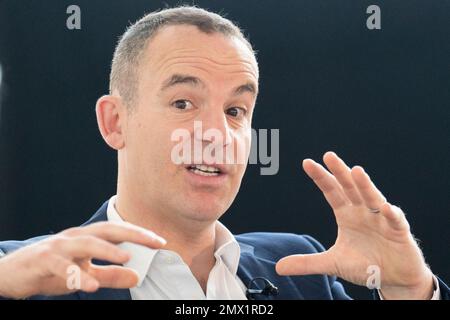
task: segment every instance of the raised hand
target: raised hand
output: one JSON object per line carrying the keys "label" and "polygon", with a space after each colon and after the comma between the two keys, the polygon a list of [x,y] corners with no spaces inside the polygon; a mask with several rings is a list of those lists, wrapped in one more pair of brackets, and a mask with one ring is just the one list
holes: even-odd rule
{"label": "raised hand", "polygon": [[306,255],[294,255],[283,258],[277,264],[276,268],[278,273],[282,275],[294,275],[325,274],[337,276],[358,285],[367,285],[369,267],[373,266],[380,271],[381,289],[384,299],[427,299],[431,297],[433,290],[433,275],[424,260],[422,253],[410,231],[409,225],[402,210],[398,207],[388,203],[382,193],[378,190],[362,167],[356,166],[351,169],[334,152],[328,152],[322,157],[328,170],[319,164],[310,159],[305,159],[302,164],[305,171],[323,193],[327,201],[333,209],[338,228],[338,234],[335,244],[325,252]]}

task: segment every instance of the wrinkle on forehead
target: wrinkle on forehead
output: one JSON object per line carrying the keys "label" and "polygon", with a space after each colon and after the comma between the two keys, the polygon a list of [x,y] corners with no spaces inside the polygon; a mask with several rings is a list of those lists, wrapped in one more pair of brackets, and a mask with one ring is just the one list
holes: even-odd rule
{"label": "wrinkle on forehead", "polygon": [[258,82],[258,69],[256,60],[253,54],[239,38],[233,38],[219,34],[206,34],[198,30],[194,27],[186,26],[175,26],[179,29],[176,33],[174,30],[162,30],[150,43],[144,56],[146,68],[150,68],[153,74],[159,74],[172,67],[184,65],[206,70],[209,68],[215,71],[233,74],[238,73],[246,73]]}
{"label": "wrinkle on forehead", "polygon": [[175,52],[173,57],[168,57],[155,65],[155,71],[159,73],[166,69],[181,66],[187,66],[200,69],[206,71],[210,68],[214,70],[214,71],[230,73],[247,73],[257,79],[257,75],[253,64],[247,60],[241,59],[238,60],[234,59],[229,59],[229,60],[206,57],[198,55],[196,56],[192,55],[188,55],[184,56],[178,55]]}

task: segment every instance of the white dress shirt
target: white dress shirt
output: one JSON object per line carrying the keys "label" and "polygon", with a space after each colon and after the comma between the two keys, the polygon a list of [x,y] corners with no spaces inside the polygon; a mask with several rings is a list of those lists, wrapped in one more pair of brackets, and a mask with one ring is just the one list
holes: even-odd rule
{"label": "white dress shirt", "polygon": [[[176,252],[162,249],[152,249],[139,245],[125,242],[118,246],[131,254],[130,260],[123,265],[133,269],[138,273],[139,279],[138,285],[130,290],[132,300],[167,299],[188,300],[227,300],[231,299],[240,300],[246,300],[246,287],[238,277],[237,272],[240,256],[240,247],[233,235],[223,224],[216,221],[216,240],[214,257],[216,262],[208,277],[206,295],[199,283],[192,273],[189,267]],[[107,215],[109,221],[124,222],[115,207],[116,195],[109,200]]]}

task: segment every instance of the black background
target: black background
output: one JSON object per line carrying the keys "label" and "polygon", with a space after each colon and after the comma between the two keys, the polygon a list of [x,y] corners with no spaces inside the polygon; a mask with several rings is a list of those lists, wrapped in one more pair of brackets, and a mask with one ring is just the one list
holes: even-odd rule
{"label": "black background", "polygon": [[[307,156],[320,161],[324,151],[334,150],[351,165],[362,164],[389,200],[405,210],[415,236],[419,238],[427,260],[436,274],[450,282],[449,236],[450,218],[449,192],[450,188],[450,1],[330,1],[318,0],[274,1],[245,0],[241,1],[195,1],[198,6],[224,13],[243,28],[258,52],[261,76],[260,89],[253,128],[280,128],[280,170],[276,176],[260,176],[258,164],[249,166],[237,199],[222,220],[233,232],[268,231],[307,233],[317,238],[327,247],[332,245],[336,235],[336,226],[332,212],[319,191],[301,170],[301,160]],[[116,155],[105,144],[98,133],[94,110],[96,99],[107,91],[110,61],[116,41],[129,24],[151,10],[180,3],[169,1],[74,1],[0,0],[0,62],[3,68],[3,81],[0,110],[0,240],[21,239],[57,231],[84,222],[106,200],[115,193],[116,173]],[[366,8],[372,4],[380,5],[382,30],[366,29]],[[73,3],[81,7],[81,30],[68,30],[66,8]],[[356,298],[370,298],[369,290],[349,285],[347,290]]]}

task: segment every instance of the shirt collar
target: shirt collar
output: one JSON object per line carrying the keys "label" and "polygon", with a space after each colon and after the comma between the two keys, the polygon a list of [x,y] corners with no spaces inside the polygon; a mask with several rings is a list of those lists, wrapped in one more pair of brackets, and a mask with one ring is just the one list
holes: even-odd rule
{"label": "shirt collar", "polygon": [[[216,233],[215,254],[216,262],[223,261],[225,265],[232,274],[236,275],[238,268],[240,256],[240,248],[238,243],[232,233],[220,222],[216,220]],[[137,272],[139,277],[138,286],[140,286],[148,273],[154,258],[161,249],[153,249],[140,245],[128,242],[120,243],[119,247],[131,254],[130,260],[123,265]],[[108,221],[121,222],[125,222],[115,208],[116,195],[109,200],[107,210],[107,215]]]}

